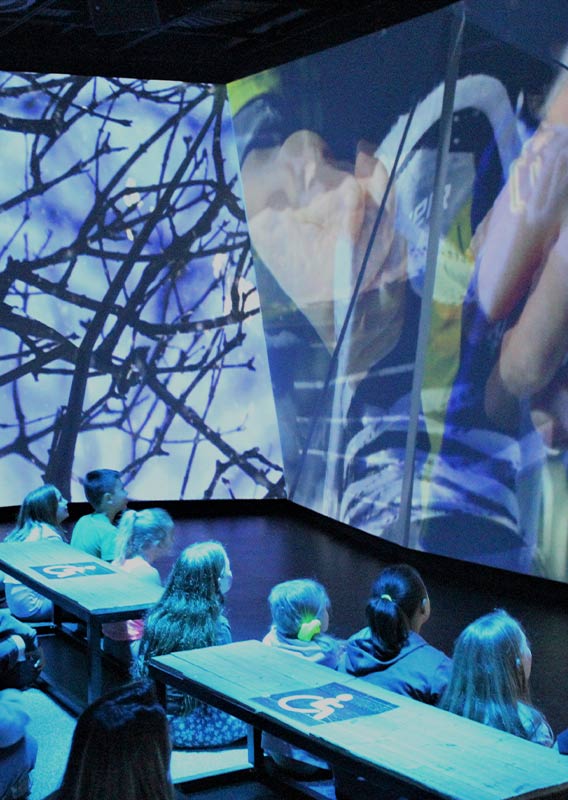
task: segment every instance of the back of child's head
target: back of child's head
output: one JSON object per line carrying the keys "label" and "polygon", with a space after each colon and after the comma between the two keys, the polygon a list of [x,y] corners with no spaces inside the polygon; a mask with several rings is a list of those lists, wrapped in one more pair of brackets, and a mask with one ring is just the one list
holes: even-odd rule
{"label": "back of child's head", "polygon": [[120,480],[120,474],[117,470],[103,469],[93,470],[87,473],[82,482],[86,498],[96,512],[101,508],[105,494],[114,492],[118,480]]}
{"label": "back of child's head", "polygon": [[146,674],[148,661],[153,656],[177,651],[210,646],[216,643],[219,619],[222,614],[224,597],[219,587],[219,581],[228,561],[226,551],[220,543],[215,541],[207,541],[194,544],[184,549],[173,566],[161,598],[146,616],[144,632],[140,647],[140,661],[138,666],[142,674]]}
{"label": "back of child's head", "polygon": [[525,665],[526,657],[531,655],[526,636],[520,624],[504,610],[497,610],[474,621],[463,630],[456,642],[450,681],[441,701],[441,706],[445,709],[482,723],[523,736],[524,728],[519,718],[517,707],[519,702],[530,703],[527,669]]}
{"label": "back of child's head", "polygon": [[124,800],[171,800],[173,794],[169,777],[170,744],[166,714],[163,708],[158,702],[152,685],[146,682],[137,682],[120,688],[99,699],[86,709],[79,718],[74,734],[67,766],[58,798],[62,800]]}
{"label": "back of child's head", "polygon": [[162,508],[150,508],[139,511],[126,510],[122,515],[118,529],[118,560],[122,562],[137,556],[144,556],[145,552],[154,547],[159,547],[165,544],[173,531],[174,523],[170,515]]}
{"label": "back of child's head", "polygon": [[23,500],[19,512],[16,527],[6,539],[13,540],[20,538],[19,534],[24,534],[27,529],[35,523],[45,523],[59,530],[59,523],[57,518],[59,495],[57,488],[51,484],[45,484],[29,492]]}
{"label": "back of child's head", "polygon": [[273,587],[268,598],[273,624],[279,634],[288,638],[308,639],[320,632],[317,628],[318,621],[320,630],[324,614],[330,610],[330,601],[325,589],[319,582],[309,579],[296,579],[280,583]]}
{"label": "back of child's head", "polygon": [[184,549],[174,564],[164,591],[164,599],[170,595],[179,595],[194,598],[199,596],[208,599],[222,601],[222,595],[219,589],[219,580],[224,571],[227,561],[227,555],[225,549],[219,542],[211,540],[193,544]]}
{"label": "back of child's head", "polygon": [[373,636],[381,649],[387,654],[397,654],[407,641],[413,618],[418,610],[425,607],[428,600],[427,590],[419,573],[412,566],[400,564],[383,568],[375,582],[366,609],[367,620]]}

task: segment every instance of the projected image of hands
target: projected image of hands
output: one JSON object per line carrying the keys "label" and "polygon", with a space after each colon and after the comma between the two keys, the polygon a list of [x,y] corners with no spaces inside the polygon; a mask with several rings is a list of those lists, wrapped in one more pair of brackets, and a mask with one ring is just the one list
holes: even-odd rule
{"label": "projected image of hands", "polygon": [[519,304],[523,304],[520,314],[504,335],[498,359],[488,382],[485,401],[487,413],[506,429],[516,420],[519,400],[530,399],[533,422],[549,448],[568,447],[568,375],[565,364],[568,353],[568,80],[562,75],[553,91],[542,122],[513,166],[509,179],[490,212],[479,228],[473,243],[478,262],[479,301],[490,320],[505,319]]}
{"label": "projected image of hands", "polygon": [[[373,154],[374,148],[368,143],[360,143],[354,165],[336,163],[323,138],[313,131],[301,130],[292,134],[279,146],[269,149],[253,150],[245,161],[242,171],[251,236],[259,255],[281,287],[318,332],[329,351],[333,351],[369,245],[372,229],[387,187],[388,176],[385,167]],[[381,328],[392,347],[393,332],[388,322],[401,323],[400,308],[403,300],[402,281],[405,277],[405,259],[401,250],[394,247],[394,192],[387,197],[379,235],[374,236],[367,256],[368,262],[359,291],[361,295],[390,286],[389,309],[383,308]],[[372,344],[367,337],[365,349],[370,353]],[[369,369],[370,364],[358,363],[361,370]],[[355,383],[357,379],[353,370],[348,370]],[[383,339],[383,352],[389,348]],[[368,328],[366,336],[373,336]]]}
{"label": "projected image of hands", "polygon": [[[230,85],[247,212],[254,251],[289,493],[298,502],[396,544],[506,569],[568,580],[568,527],[563,519],[568,502],[568,204],[568,88],[558,57],[555,66],[465,20],[451,109],[443,110],[455,16],[444,10]],[[439,230],[432,232],[433,209],[438,210]]]}
{"label": "projected image of hands", "polygon": [[3,179],[0,189],[0,308],[3,342],[0,366],[0,401],[3,407],[0,446],[1,504],[18,504],[25,493],[45,479],[76,499],[84,499],[77,479],[94,467],[119,468],[131,496],[147,499],[218,497],[261,497],[282,492],[279,445],[247,230],[241,201],[225,88],[168,82],[1,73],[0,78],[0,155]]}

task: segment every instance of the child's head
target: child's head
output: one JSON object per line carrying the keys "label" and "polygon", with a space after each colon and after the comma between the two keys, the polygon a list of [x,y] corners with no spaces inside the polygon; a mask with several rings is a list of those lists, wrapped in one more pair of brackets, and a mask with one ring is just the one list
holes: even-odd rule
{"label": "child's head", "polygon": [[[149,660],[152,656],[183,650],[205,647],[218,643],[219,621],[223,611],[223,595],[228,589],[232,577],[228,557],[222,545],[214,540],[190,545],[179,556],[172,569],[161,599],[147,614],[140,648],[141,660],[139,666],[144,674]],[[188,710],[191,704],[184,704]]]}
{"label": "child's head", "polygon": [[329,619],[330,602],[325,588],[318,582],[308,579],[297,579],[283,582],[274,586],[270,593],[268,600],[274,625],[279,634],[288,638],[299,638],[303,640],[308,640],[319,633],[327,630]]}
{"label": "child's head", "polygon": [[151,563],[158,555],[167,553],[172,543],[174,523],[170,515],[164,510],[160,508],[150,508],[140,511],[126,510],[122,516],[118,527],[119,549],[119,561],[141,556]]}
{"label": "child's head", "polygon": [[497,610],[474,621],[464,629],[458,638],[455,645],[451,680],[442,702],[444,707],[462,715],[507,730],[508,726],[494,721],[495,709],[515,709],[519,701],[529,702],[528,680],[530,675],[532,656],[526,636],[520,624],[504,610]]}
{"label": "child's head", "polygon": [[152,686],[144,682],[138,682],[120,688],[94,702],[79,717],[73,737],[68,763],[58,797],[62,800],[94,800],[103,797],[107,800],[138,800],[142,797],[151,797],[157,800],[171,800],[173,793],[169,777],[169,764],[171,750],[166,713],[157,700]]}
{"label": "child's head", "polygon": [[172,568],[164,594],[164,598],[169,595],[180,595],[193,598],[200,597],[211,600],[221,598],[229,590],[232,580],[230,563],[224,547],[218,541],[206,541],[191,545],[183,550]]}
{"label": "child's head", "polygon": [[51,484],[45,484],[33,490],[26,495],[20,508],[14,535],[23,532],[35,523],[45,523],[57,529],[68,516],[67,501],[56,487]]}
{"label": "child's head", "polygon": [[402,564],[386,567],[381,571],[373,586],[372,593],[366,608],[367,621],[373,635],[383,650],[389,653],[398,653],[407,640],[410,630],[418,633],[430,615],[430,603],[425,585],[419,573],[409,565]]}
{"label": "child's head", "polygon": [[111,520],[126,507],[128,500],[127,492],[124,488],[118,470],[101,469],[89,471],[83,480],[83,486],[87,500],[96,512],[106,514]]}

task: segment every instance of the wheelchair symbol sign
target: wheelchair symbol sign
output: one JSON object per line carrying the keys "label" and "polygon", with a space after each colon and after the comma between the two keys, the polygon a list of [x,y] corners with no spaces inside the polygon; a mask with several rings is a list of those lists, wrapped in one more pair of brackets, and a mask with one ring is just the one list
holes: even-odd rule
{"label": "wheelchair symbol sign", "polygon": [[344,721],[358,717],[382,713],[397,707],[379,698],[364,693],[347,685],[334,682],[322,686],[303,688],[255,698],[258,703],[272,710],[310,726]]}
{"label": "wheelchair symbol sign", "polygon": [[32,567],[33,570],[39,573],[44,577],[50,579],[62,579],[91,576],[105,574],[113,574],[113,570],[95,562],[81,562],[77,563],[65,563],[45,565]]}
{"label": "wheelchair symbol sign", "polygon": [[[333,697],[322,697],[318,695],[303,694],[293,695],[278,699],[278,706],[287,711],[302,714],[308,714],[312,715],[314,720],[321,721],[333,714],[336,709],[344,708],[345,703],[353,700],[353,695],[349,693],[341,693]],[[299,707],[293,704],[298,701],[300,701]],[[308,705],[302,705],[307,701]]]}

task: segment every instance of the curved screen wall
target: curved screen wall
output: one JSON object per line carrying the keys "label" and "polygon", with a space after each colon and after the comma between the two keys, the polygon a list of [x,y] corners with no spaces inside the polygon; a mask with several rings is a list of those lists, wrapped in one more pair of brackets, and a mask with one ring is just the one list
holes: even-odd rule
{"label": "curved screen wall", "polygon": [[1,504],[15,504],[44,478],[82,500],[79,477],[91,467],[120,468],[132,496],[144,499],[283,496],[396,544],[559,580],[568,580],[568,406],[567,402],[568,286],[568,97],[564,33],[568,28],[566,3],[504,3],[471,1],[230,84],[231,117],[224,88],[137,80],[2,74],[1,79],[0,279],[2,316],[0,466]]}
{"label": "curved screen wall", "polygon": [[289,494],[293,500],[398,544],[517,571],[566,579],[567,522],[561,519],[568,495],[566,476],[566,353],[568,349],[568,292],[566,288],[568,113],[568,85],[554,61],[492,35],[477,3],[476,25],[461,6],[419,19],[229,85],[251,240],[253,245]]}

